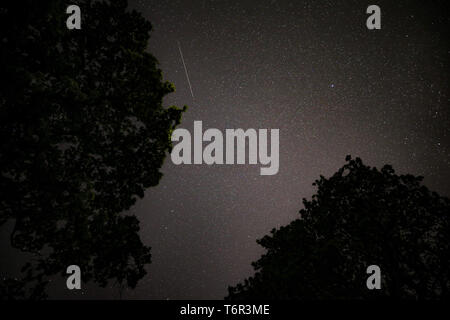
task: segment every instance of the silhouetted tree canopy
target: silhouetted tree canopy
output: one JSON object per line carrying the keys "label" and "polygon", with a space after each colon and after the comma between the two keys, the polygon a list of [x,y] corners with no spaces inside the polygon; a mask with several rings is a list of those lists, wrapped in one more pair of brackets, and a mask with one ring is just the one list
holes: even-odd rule
{"label": "silhouetted tree canopy", "polygon": [[[346,164],[329,179],[322,177],[313,184],[317,186],[317,192],[310,201],[303,199],[304,207],[300,212],[300,218],[256,241],[268,251],[257,261],[252,264],[256,274],[235,287],[230,287],[228,299],[356,299],[382,298],[431,299],[449,297],[450,279],[450,224],[450,200],[431,191],[421,183],[422,178],[411,175],[397,175],[391,166],[387,165],[380,170],[364,165],[359,158],[352,160],[348,155]],[[368,290],[366,283],[367,277],[366,268],[374,264],[381,268],[381,290]]]}
{"label": "silhouetted tree canopy", "polygon": [[[145,265],[151,262],[150,248],[143,244],[139,236],[139,221],[135,216],[120,214],[132,206],[138,197],[143,197],[145,188],[157,185],[162,175],[160,169],[166,154],[171,148],[170,135],[180,120],[182,110],[175,107],[163,108],[162,98],[174,90],[173,84],[164,81],[156,59],[146,50],[151,24],[136,12],[127,10],[127,1],[29,1],[5,1],[0,6],[0,39],[1,43],[0,72],[2,83],[0,87],[0,226],[10,220],[15,221],[10,243],[14,247],[33,254],[34,259],[23,268],[23,280],[5,279],[0,290],[3,297],[25,296],[33,298],[45,297],[46,276],[65,273],[67,266],[75,264],[81,267],[83,282],[92,280],[104,287],[111,280],[123,286],[134,287],[145,274]],[[80,6],[82,19],[81,30],[67,30],[66,25],[66,7],[72,3]],[[36,283],[28,293],[23,290],[23,284],[32,282]]]}

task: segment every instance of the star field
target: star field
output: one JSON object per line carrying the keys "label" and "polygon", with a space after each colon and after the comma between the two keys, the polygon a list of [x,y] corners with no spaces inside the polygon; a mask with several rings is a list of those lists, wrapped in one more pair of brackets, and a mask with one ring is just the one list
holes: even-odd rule
{"label": "star field", "polygon": [[[321,175],[329,176],[342,166],[346,155],[359,156],[366,164],[379,167],[387,163],[399,172],[425,176],[425,184],[444,195],[450,195],[450,118],[448,78],[450,48],[448,42],[448,11],[419,1],[377,2],[382,11],[382,30],[366,29],[366,8],[372,2],[354,1],[181,1],[130,1],[130,7],[140,11],[154,26],[148,49],[159,61],[165,79],[175,83],[176,92],[166,97],[166,105],[189,106],[180,126],[192,132],[194,120],[202,120],[204,128],[280,129],[280,171],[275,176],[259,176],[259,166],[243,165],[222,166],[190,165],[175,166],[167,156],[163,169],[164,175],[159,185],[148,190],[145,197],[129,212],[137,215],[141,222],[141,236],[144,242],[152,246],[152,263],[148,268],[148,273],[135,290],[124,292],[124,298],[157,299],[222,299],[227,293],[227,286],[236,284],[252,273],[251,263],[263,253],[255,241],[270,231],[293,220],[302,206],[301,199],[312,195],[315,189],[310,185]],[[179,40],[196,98],[192,98],[177,45]],[[91,297],[112,297],[112,291],[93,288],[86,293]]]}

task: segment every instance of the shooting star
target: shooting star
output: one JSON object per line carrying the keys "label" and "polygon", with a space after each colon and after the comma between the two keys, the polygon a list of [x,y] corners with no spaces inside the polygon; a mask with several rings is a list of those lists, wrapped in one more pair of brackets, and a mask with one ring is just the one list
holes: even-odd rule
{"label": "shooting star", "polygon": [[188,73],[184,59],[183,55],[179,41],[177,41],[180,54],[184,68],[188,83],[192,97],[194,100],[194,96],[192,88],[188,74]]}

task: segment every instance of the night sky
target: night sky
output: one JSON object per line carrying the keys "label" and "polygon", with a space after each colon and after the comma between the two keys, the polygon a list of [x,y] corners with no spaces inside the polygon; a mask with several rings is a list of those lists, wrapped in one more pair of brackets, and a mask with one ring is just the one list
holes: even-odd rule
{"label": "night sky", "polygon": [[[165,79],[174,83],[176,91],[165,98],[165,105],[189,106],[180,126],[193,132],[193,120],[203,120],[203,129],[217,128],[223,131],[228,128],[280,129],[280,167],[277,175],[263,177],[259,173],[260,165],[174,165],[168,155],[163,167],[164,176],[157,187],[150,188],[144,197],[129,211],[141,220],[141,238],[152,247],[152,262],[147,269],[148,273],[135,290],[124,292],[123,299],[221,299],[227,295],[227,286],[236,284],[253,273],[251,265],[264,251],[255,242],[273,228],[287,224],[298,216],[303,197],[309,198],[315,190],[312,184],[320,175],[329,176],[342,166],[346,155],[359,156],[367,165],[380,167],[388,162],[398,172],[425,176],[425,184],[443,195],[450,196],[450,112],[448,82],[450,49],[447,30],[449,11],[442,6],[423,1],[308,1],[130,1],[130,7],[140,11],[154,25],[148,49],[159,61]],[[382,14],[382,30],[368,30],[366,9],[369,4],[379,4]],[[100,289],[88,286],[82,291],[86,298],[117,298],[117,289]],[[66,298],[75,295],[64,288],[53,288],[52,298]],[[177,43],[181,46],[195,99],[191,95]]]}

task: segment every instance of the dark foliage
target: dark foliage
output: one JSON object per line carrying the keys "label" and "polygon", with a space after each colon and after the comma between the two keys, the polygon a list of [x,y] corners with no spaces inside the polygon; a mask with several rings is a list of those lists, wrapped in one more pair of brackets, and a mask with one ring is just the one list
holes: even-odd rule
{"label": "dark foliage", "polygon": [[[0,6],[0,39],[1,43],[0,70],[2,84],[0,88],[0,225],[11,219],[15,223],[11,238],[11,246],[33,254],[34,259],[23,268],[23,279],[7,279],[3,281],[0,293],[7,298],[20,297],[43,298],[47,276],[65,272],[68,265],[75,264],[81,266],[83,282],[92,280],[104,287],[111,280],[122,286],[134,287],[145,274],[145,265],[151,261],[150,248],[142,243],[138,233],[140,224],[137,217],[121,214],[133,205],[138,197],[143,197],[145,188],[157,185],[161,177],[160,169],[166,154],[171,148],[170,135],[180,120],[182,110],[175,107],[163,108],[162,98],[174,90],[173,85],[163,80],[155,58],[146,51],[151,25],[138,12],[126,10],[127,1],[50,1],[5,1]],[[66,25],[66,6],[77,3],[81,8],[82,20],[81,30],[67,30]],[[24,284],[35,283],[29,292],[24,292]]]}
{"label": "dark foliage", "polygon": [[[311,201],[303,200],[305,208],[300,211],[300,218],[257,241],[268,251],[256,262],[252,263],[257,273],[242,284],[229,288],[229,299],[368,299],[372,298],[429,299],[448,298],[450,285],[450,224],[450,200],[431,191],[421,184],[422,178],[411,175],[396,175],[391,166],[386,165],[380,170],[364,165],[360,159],[347,157],[348,162],[329,179],[322,177],[314,183],[318,189]],[[366,286],[366,268],[373,264],[380,266],[382,283],[381,290],[368,290]]]}

